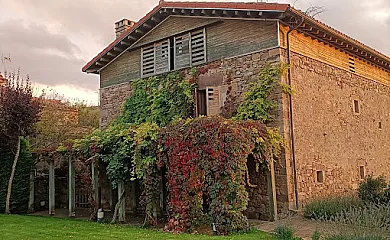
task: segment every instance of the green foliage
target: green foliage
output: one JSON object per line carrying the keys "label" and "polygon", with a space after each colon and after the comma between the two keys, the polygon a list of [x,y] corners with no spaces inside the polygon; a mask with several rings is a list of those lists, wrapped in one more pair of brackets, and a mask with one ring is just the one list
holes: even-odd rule
{"label": "green foliage", "polygon": [[194,109],[194,101],[193,92],[196,86],[196,84],[184,79],[179,73],[171,73],[162,77],[151,77],[147,79],[142,79],[132,82],[132,94],[125,104],[122,114],[117,120],[117,122],[124,123],[130,123],[139,124],[147,122],[155,123],[159,126],[165,126],[169,123],[174,120],[190,117],[193,113]]}
{"label": "green foliage", "polygon": [[386,238],[381,236],[369,235],[361,236],[363,235],[353,235],[337,234],[339,235],[335,235],[325,238],[328,240],[384,240],[388,238]]}
{"label": "green foliage", "polygon": [[[32,156],[29,150],[29,145],[28,140],[22,139],[21,144],[21,150],[19,160],[17,164],[15,175],[12,187],[12,192],[10,204],[11,208],[11,212],[16,213],[22,213],[26,212],[28,207],[29,191],[29,180],[30,172],[34,164]],[[9,179],[14,158],[14,154],[10,152],[2,151],[0,154],[1,163],[2,165],[0,169],[0,182],[2,183],[0,187],[0,212],[4,212],[5,206],[5,202],[7,191],[7,184]]]}
{"label": "green foliage", "polygon": [[112,183],[113,187],[117,187],[118,183],[130,181],[135,179],[136,175],[135,171],[134,156],[135,143],[133,138],[134,134],[129,124],[119,124],[115,125],[111,125],[107,130],[97,130],[82,140],[76,141],[73,147],[86,157],[89,158],[96,158],[106,163],[107,165],[107,173]]}
{"label": "green foliage", "polygon": [[320,240],[321,238],[321,233],[317,231],[315,231],[312,236],[312,240]]}
{"label": "green foliage", "polygon": [[359,185],[358,194],[359,198],[363,201],[368,202],[379,203],[384,202],[382,203],[389,202],[390,200],[390,194],[389,196],[390,189],[385,189],[389,186],[388,185],[385,178],[382,176],[375,178],[371,176],[369,176]]}
{"label": "green foliage", "polygon": [[308,203],[304,208],[303,214],[306,218],[320,220],[328,220],[342,212],[349,209],[361,206],[363,204],[360,200],[355,197],[351,196],[339,196],[335,197],[332,197],[324,199],[320,199],[314,200]]}
{"label": "green foliage", "polygon": [[277,87],[282,87],[284,92],[285,91],[290,94],[292,93],[291,88],[287,88],[285,84],[281,85],[280,80],[282,75],[289,66],[271,65],[263,68],[259,75],[258,81],[250,83],[248,90],[244,95],[244,100],[240,105],[238,109],[237,113],[234,119],[243,120],[259,120],[264,123],[272,121],[273,119],[271,112],[276,106],[276,104],[270,97]]}
{"label": "green foliage", "polygon": [[[217,232],[223,235],[248,229],[248,223],[246,218],[243,214],[248,202],[248,194],[245,188],[245,174],[247,170],[246,163],[248,155],[255,149],[259,150],[254,158],[261,163],[266,163],[273,160],[273,156],[277,153],[272,151],[271,145],[276,143],[275,139],[270,140],[265,127],[258,121],[234,121],[216,116],[214,117],[201,117],[175,123],[162,130],[159,139],[162,150],[159,155],[161,163],[166,166],[168,182],[170,219],[166,227],[171,231],[182,232],[187,230],[197,224],[199,219],[204,219],[204,214],[208,214],[216,225]],[[204,204],[209,205],[208,209],[203,208]]]}
{"label": "green foliage", "polygon": [[276,227],[275,231],[275,235],[277,240],[299,240],[302,238],[296,237],[294,236],[294,232],[293,229],[288,226],[284,225],[280,225]]}

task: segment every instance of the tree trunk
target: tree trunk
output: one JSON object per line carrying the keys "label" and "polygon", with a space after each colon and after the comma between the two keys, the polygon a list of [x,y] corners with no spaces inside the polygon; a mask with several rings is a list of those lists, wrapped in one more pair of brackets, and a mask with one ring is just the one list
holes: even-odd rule
{"label": "tree trunk", "polygon": [[13,181],[19,156],[20,152],[21,136],[19,136],[18,139],[17,146],[17,150],[15,155],[13,164],[11,173],[8,184],[8,187],[6,201],[6,207],[5,212],[6,214],[10,214],[10,202],[12,186]]}

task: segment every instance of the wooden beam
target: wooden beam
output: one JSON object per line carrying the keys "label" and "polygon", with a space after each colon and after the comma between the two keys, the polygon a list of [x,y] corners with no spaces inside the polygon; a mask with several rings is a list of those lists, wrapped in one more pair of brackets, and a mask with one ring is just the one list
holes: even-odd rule
{"label": "wooden beam", "polygon": [[270,170],[269,170],[267,175],[268,189],[269,204],[271,216],[272,216],[272,220],[274,221],[278,220],[277,203],[276,186],[275,173],[274,160],[271,160],[269,163]]}
{"label": "wooden beam", "polygon": [[87,68],[86,73],[96,73],[98,69],[88,69]]}
{"label": "wooden beam", "polygon": [[55,160],[51,159],[49,161],[49,215],[54,215],[55,213],[55,176],[54,161]]}
{"label": "wooden beam", "polygon": [[96,201],[97,210],[101,207],[98,191],[99,186],[98,181],[99,183],[98,173],[98,169],[93,161],[91,164],[91,170],[92,188],[92,192],[95,203]]}
{"label": "wooden beam", "polygon": [[133,36],[129,35],[127,38],[130,40],[134,40],[133,41],[137,40],[137,38]]}
{"label": "wooden beam", "polygon": [[154,28],[152,26],[146,23],[142,23],[144,24],[142,26],[148,29]]}
{"label": "wooden beam", "polygon": [[75,170],[73,162],[73,158],[69,157],[68,162],[68,200],[69,208],[68,206],[69,213],[69,217],[75,217]]}
{"label": "wooden beam", "polygon": [[135,33],[143,34],[146,33],[142,30],[138,28],[135,30]]}
{"label": "wooden beam", "polygon": [[103,64],[99,62],[95,62],[95,65],[98,66],[103,66]]}
{"label": "wooden beam", "polygon": [[110,52],[107,52],[107,56],[111,56],[115,57],[116,55]]}
{"label": "wooden beam", "polygon": [[150,20],[153,22],[157,22],[157,23],[162,21],[158,18],[154,16],[152,16]]}
{"label": "wooden beam", "polygon": [[261,11],[259,11],[258,15],[260,18],[263,14],[263,12]]}
{"label": "wooden beam", "polygon": [[29,193],[30,191],[29,198],[28,209],[29,213],[35,212],[34,211],[34,207],[35,185],[35,171],[30,171],[30,184]]}
{"label": "wooden beam", "polygon": [[118,213],[118,220],[121,222],[125,222],[125,198],[124,193],[125,195],[125,188],[123,180],[122,182],[118,183],[118,200],[122,199],[122,200],[119,206]]}
{"label": "wooden beam", "polygon": [[130,46],[131,44],[127,42],[123,41],[121,41],[120,44],[126,46]]}
{"label": "wooden beam", "polygon": [[114,47],[113,50],[114,51],[118,52],[122,52],[124,49],[118,47]]}
{"label": "wooden beam", "polygon": [[110,60],[106,58],[100,58],[99,61],[102,62],[110,62]]}

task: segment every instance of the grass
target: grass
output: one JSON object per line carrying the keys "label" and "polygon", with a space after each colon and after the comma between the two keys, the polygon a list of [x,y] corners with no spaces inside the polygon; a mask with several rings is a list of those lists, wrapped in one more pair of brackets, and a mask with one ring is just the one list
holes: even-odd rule
{"label": "grass", "polygon": [[48,217],[13,215],[0,215],[0,239],[12,239],[19,240],[28,239],[102,239],[117,239],[147,239],[170,240],[202,239],[229,240],[268,240],[275,239],[269,234],[255,230],[245,234],[238,234],[224,237],[186,234],[173,234],[155,230],[141,228],[132,226],[100,224],[86,221]]}

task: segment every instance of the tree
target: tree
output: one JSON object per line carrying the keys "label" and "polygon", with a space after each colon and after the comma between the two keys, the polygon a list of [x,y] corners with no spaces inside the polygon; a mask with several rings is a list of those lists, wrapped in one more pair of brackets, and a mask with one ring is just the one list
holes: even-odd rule
{"label": "tree", "polygon": [[19,158],[20,150],[21,140],[34,132],[34,125],[38,120],[41,109],[40,98],[34,98],[29,76],[26,80],[20,79],[20,70],[17,73],[13,72],[7,77],[8,81],[5,85],[0,87],[0,139],[1,147],[7,150],[11,150],[14,155],[14,159],[8,184],[5,213],[10,214],[10,200],[13,180],[14,178],[16,167]]}

